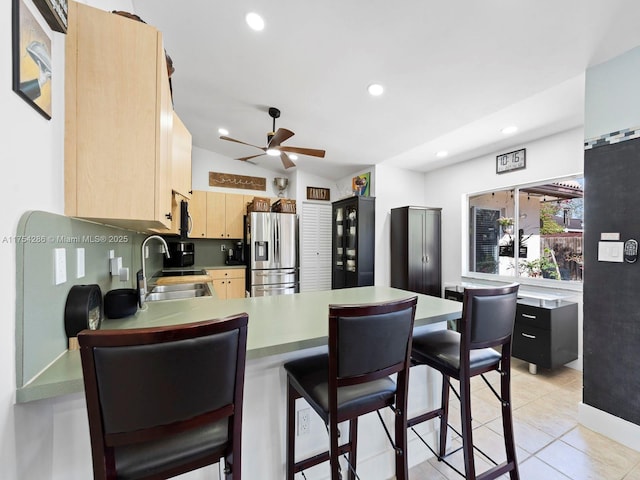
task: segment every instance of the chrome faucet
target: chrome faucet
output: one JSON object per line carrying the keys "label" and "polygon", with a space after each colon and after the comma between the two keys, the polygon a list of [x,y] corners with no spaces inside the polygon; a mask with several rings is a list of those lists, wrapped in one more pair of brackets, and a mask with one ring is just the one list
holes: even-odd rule
{"label": "chrome faucet", "polygon": [[140,305],[143,306],[145,302],[145,298],[147,293],[147,283],[145,265],[145,247],[150,240],[155,239],[159,240],[162,243],[165,256],[170,259],[169,249],[165,239],[158,235],[151,235],[142,242],[141,249],[142,276],[142,285],[140,291]]}

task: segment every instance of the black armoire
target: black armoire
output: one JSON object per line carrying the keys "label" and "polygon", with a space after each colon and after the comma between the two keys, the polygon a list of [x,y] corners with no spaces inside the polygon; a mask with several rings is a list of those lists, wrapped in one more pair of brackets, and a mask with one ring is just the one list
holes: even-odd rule
{"label": "black armoire", "polygon": [[441,208],[405,206],[391,209],[391,287],[439,297],[441,296],[442,271],[441,266]]}
{"label": "black armoire", "polygon": [[375,236],[375,197],[352,196],[332,203],[332,288],[336,289],[363,286],[372,286],[374,282]]}

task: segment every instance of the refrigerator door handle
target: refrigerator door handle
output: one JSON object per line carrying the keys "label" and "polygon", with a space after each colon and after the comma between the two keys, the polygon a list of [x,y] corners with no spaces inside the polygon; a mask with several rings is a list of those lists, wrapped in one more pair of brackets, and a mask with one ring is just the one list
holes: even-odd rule
{"label": "refrigerator door handle", "polygon": [[257,273],[254,275],[259,276],[266,277],[274,275],[288,275],[295,274],[295,270],[289,270],[287,271],[278,272],[262,273]]}
{"label": "refrigerator door handle", "polygon": [[280,238],[280,218],[276,216],[274,222],[274,229],[276,237],[276,260],[279,267],[281,264],[281,260],[280,255],[281,251]]}

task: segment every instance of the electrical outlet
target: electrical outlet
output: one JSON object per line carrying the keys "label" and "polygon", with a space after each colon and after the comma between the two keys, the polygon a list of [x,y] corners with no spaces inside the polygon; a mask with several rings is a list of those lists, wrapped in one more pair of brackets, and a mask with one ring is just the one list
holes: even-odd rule
{"label": "electrical outlet", "polygon": [[221,252],[227,251],[226,250],[226,245],[224,244],[222,244],[220,250],[221,248]]}
{"label": "electrical outlet", "polygon": [[298,417],[297,418],[297,436],[306,435],[310,432],[310,408],[304,408],[297,412]]}

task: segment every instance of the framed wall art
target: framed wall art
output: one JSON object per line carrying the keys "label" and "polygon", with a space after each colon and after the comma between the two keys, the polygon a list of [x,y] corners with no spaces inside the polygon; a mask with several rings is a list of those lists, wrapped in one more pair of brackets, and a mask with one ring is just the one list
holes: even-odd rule
{"label": "framed wall art", "polygon": [[51,84],[52,73],[51,50],[51,37],[43,28],[35,17],[26,0],[13,0],[12,24],[13,90],[37,111],[47,119],[51,118],[52,93]]}
{"label": "framed wall art", "polygon": [[352,178],[352,190],[355,195],[362,196],[370,196],[370,172],[366,172],[368,173],[361,174]]}

